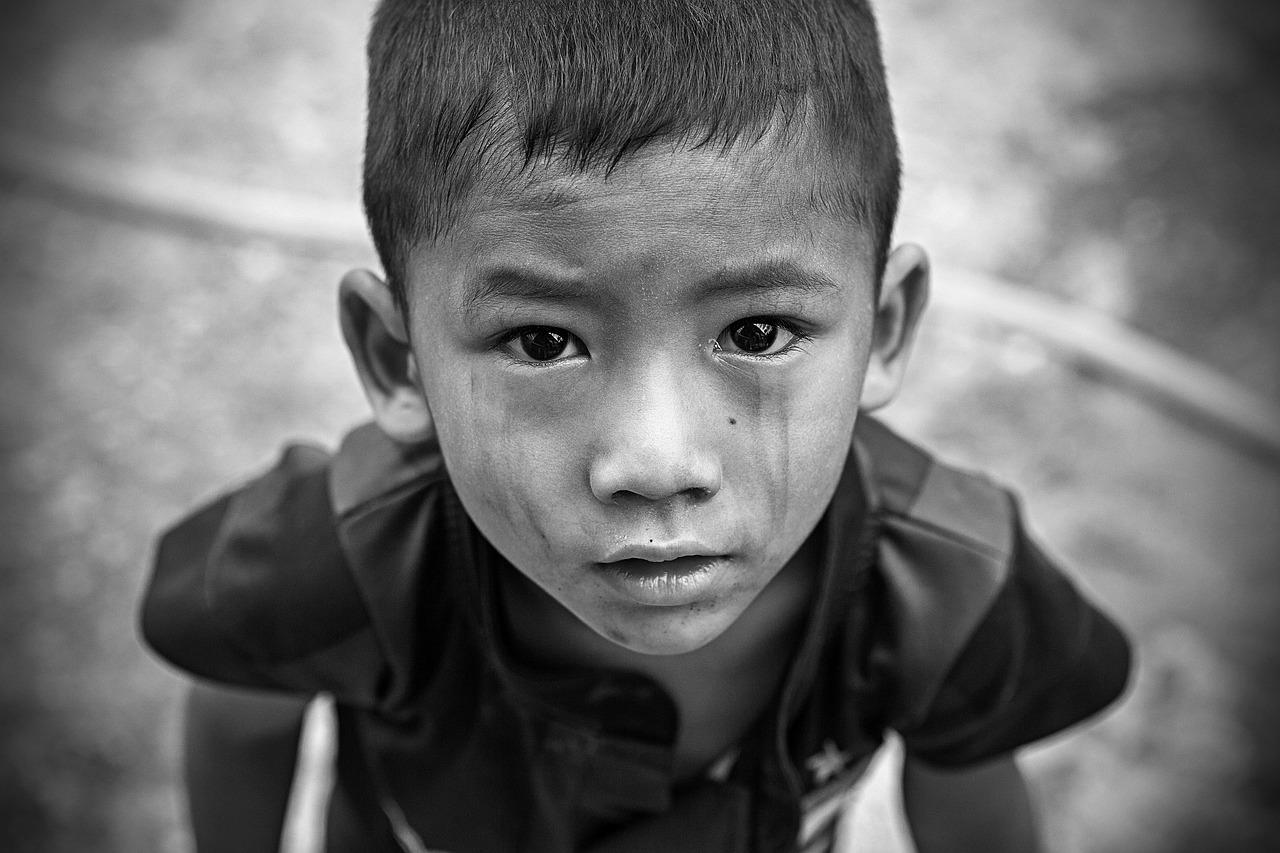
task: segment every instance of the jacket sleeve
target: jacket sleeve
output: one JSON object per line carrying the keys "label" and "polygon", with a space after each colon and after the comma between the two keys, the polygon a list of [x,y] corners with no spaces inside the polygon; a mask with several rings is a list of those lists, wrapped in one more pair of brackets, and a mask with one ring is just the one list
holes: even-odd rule
{"label": "jacket sleeve", "polygon": [[964,640],[957,645],[936,685],[918,686],[907,692],[928,698],[899,728],[908,751],[934,765],[957,766],[992,758],[1059,731],[1092,716],[1115,700],[1126,687],[1131,662],[1128,642],[1116,624],[1084,596],[1029,537],[1013,511],[1011,545],[1006,568]]}
{"label": "jacket sleeve", "polygon": [[1084,596],[1027,534],[1014,495],[984,476],[949,466],[872,419],[860,419],[858,439],[867,450],[878,498],[876,553],[862,626],[851,633],[852,684],[868,709],[870,728],[895,728],[913,755],[936,765],[964,765],[992,758],[1077,723],[1104,708],[1124,691],[1130,667],[1130,646],[1116,624]]}
{"label": "jacket sleeve", "polygon": [[331,692],[348,702],[371,703],[387,670],[338,539],[328,485],[329,455],[313,447],[288,447],[277,465],[264,476],[200,509],[163,534],[157,548],[153,573],[142,600],[139,623],[144,640],[163,658],[193,675],[233,685],[303,692]]}

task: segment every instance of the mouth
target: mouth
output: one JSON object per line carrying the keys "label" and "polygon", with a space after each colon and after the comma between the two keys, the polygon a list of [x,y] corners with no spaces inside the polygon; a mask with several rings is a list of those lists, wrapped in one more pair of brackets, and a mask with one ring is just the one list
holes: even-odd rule
{"label": "mouth", "polygon": [[[638,604],[653,607],[672,607],[686,605],[708,598],[727,579],[729,555],[691,552],[688,548],[647,546],[643,548],[624,550],[612,559],[596,564],[604,580],[617,591]],[[644,556],[622,556],[622,553],[639,554]]]}
{"label": "mouth", "polygon": [[600,563],[611,564],[630,561],[656,563],[663,563],[690,558],[726,557],[715,549],[695,540],[678,540],[656,543],[651,540],[643,542],[626,544],[609,553]]}

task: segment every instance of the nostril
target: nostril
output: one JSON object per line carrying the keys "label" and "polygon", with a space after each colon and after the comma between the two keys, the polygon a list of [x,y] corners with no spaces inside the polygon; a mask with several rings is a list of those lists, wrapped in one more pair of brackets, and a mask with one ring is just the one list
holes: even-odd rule
{"label": "nostril", "polygon": [[683,498],[689,501],[699,503],[707,501],[715,495],[716,490],[702,487],[691,487],[665,495],[648,495],[629,490],[618,490],[611,494],[610,501],[615,504],[623,505],[643,503],[648,504],[663,501],[669,501],[675,498]]}
{"label": "nostril", "polygon": [[703,487],[692,487],[684,490],[681,494],[696,502],[702,502],[710,499],[715,494],[715,490]]}
{"label": "nostril", "polygon": [[610,497],[610,502],[619,505],[626,505],[632,503],[637,503],[645,500],[642,496],[634,492],[627,490],[620,490],[613,493]]}

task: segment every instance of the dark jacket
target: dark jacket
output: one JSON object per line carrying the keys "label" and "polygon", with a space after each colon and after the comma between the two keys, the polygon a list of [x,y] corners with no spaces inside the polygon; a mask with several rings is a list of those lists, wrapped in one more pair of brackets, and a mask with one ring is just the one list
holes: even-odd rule
{"label": "dark jacket", "polygon": [[888,729],[897,730],[911,754],[936,765],[957,766],[993,758],[1091,716],[1121,693],[1128,675],[1129,647],[1116,626],[1089,603],[1025,535],[1013,497],[984,478],[945,466],[865,416],[821,529],[826,543],[822,572],[801,644],[782,686],[724,774],[677,787],[671,777],[677,710],[659,684],[626,672],[530,672],[513,661],[494,618],[492,576],[506,564],[469,521],[451,486],[438,446],[396,446],[370,425],[352,432],[336,455],[293,445],[269,473],[191,515],[163,536],[142,610],[143,635],[160,655],[197,676],[237,685],[333,694],[339,713],[339,760],[329,831],[329,850],[438,850],[453,853],[623,851],[772,851],[828,849],[841,795],[857,780]]}

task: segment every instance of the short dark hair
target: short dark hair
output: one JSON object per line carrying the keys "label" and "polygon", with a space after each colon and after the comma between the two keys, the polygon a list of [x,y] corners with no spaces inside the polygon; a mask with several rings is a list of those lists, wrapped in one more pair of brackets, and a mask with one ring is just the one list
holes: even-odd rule
{"label": "short dark hair", "polygon": [[518,174],[537,162],[559,162],[575,169],[612,169],[657,139],[725,148],[761,139],[770,127],[802,124],[813,129],[831,157],[832,175],[815,193],[815,200],[872,231],[877,275],[882,273],[898,204],[900,165],[876,24],[867,0],[383,0],[375,13],[369,40],[368,118],[364,168],[364,205],[373,238],[395,296],[406,309],[405,266],[412,247],[447,234],[478,183]]}

